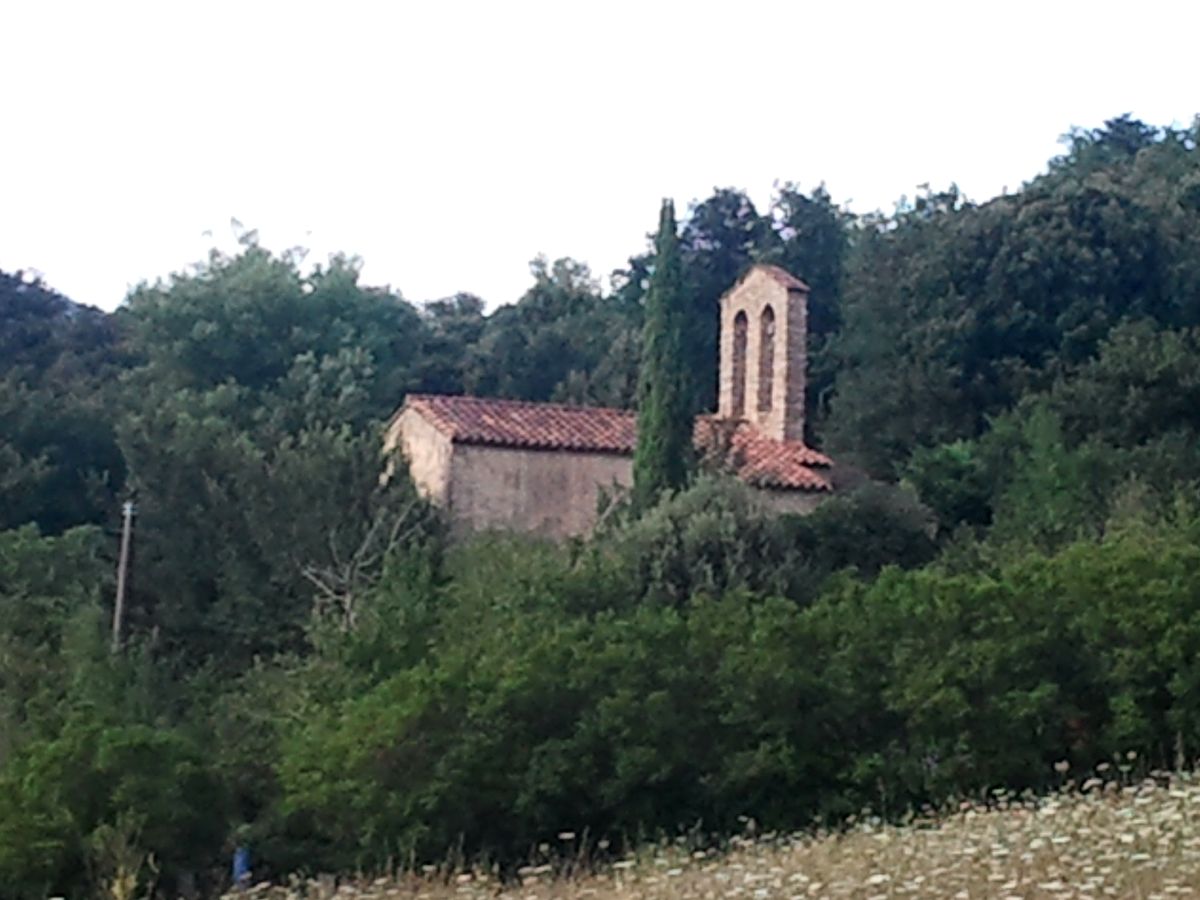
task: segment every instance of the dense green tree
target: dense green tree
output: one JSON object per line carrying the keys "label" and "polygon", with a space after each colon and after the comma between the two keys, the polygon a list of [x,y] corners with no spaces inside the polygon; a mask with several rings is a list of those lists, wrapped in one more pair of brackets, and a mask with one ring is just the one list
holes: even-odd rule
{"label": "dense green tree", "polygon": [[636,502],[643,508],[652,505],[663,492],[679,490],[688,480],[693,454],[692,441],[693,411],[689,402],[690,379],[684,352],[686,320],[677,231],[673,202],[663,201],[656,244],[655,264],[647,297],[639,386],[638,437],[633,469]]}
{"label": "dense green tree", "polygon": [[122,820],[136,832],[136,852],[140,863],[153,853],[168,884],[183,869],[210,865],[224,835],[223,791],[208,767],[196,736],[172,722],[173,687],[156,668],[145,647],[135,643],[124,658],[110,655],[108,638],[113,561],[97,528],[74,529],[56,537],[41,537],[31,526],[0,533],[0,778],[0,877],[6,896],[40,898],[53,893],[81,894],[94,887],[93,837]]}
{"label": "dense green tree", "polygon": [[998,540],[1024,540],[1047,548],[1077,535],[1102,533],[1115,504],[1135,481],[1142,489],[1145,501],[1164,508],[1174,502],[1179,488],[1200,481],[1195,393],[1199,382],[1195,329],[1169,330],[1144,320],[1117,326],[1093,358],[1043,392],[1025,395],[1014,409],[991,420],[989,429],[980,438],[916,450],[904,468],[904,476],[937,514],[943,537],[962,525],[976,527],[996,523],[991,536]]}
{"label": "dense green tree", "polygon": [[768,219],[760,214],[744,192],[720,188],[709,198],[691,207],[680,231],[681,287],[684,297],[684,364],[695,380],[692,389],[692,412],[697,413],[712,411],[716,406],[718,367],[719,299],[754,262],[778,240]]}
{"label": "dense green tree", "polygon": [[1155,327],[1151,321],[1143,320],[1116,328],[1095,357],[1070,378],[1061,380],[1048,394],[1047,401],[1062,419],[1065,431],[1072,442],[1095,439],[1114,446],[1133,447],[1174,431],[1200,432],[1200,329],[1169,330]]}
{"label": "dense green tree", "polygon": [[480,339],[486,326],[483,299],[471,294],[460,293],[451,297],[427,303],[420,310],[426,325],[424,343],[421,349],[421,368],[419,381],[423,390],[435,393],[460,394],[465,391],[467,359],[470,353]]}
{"label": "dense green tree", "polygon": [[115,498],[126,476],[125,462],[118,447],[110,409],[104,403],[113,390],[79,383],[40,387],[29,387],[14,371],[0,381],[0,528],[10,528],[32,522],[48,533],[58,533],[78,525],[108,522],[115,507]]}
{"label": "dense green tree", "polygon": [[771,207],[771,221],[777,238],[761,256],[764,261],[775,263],[804,280],[810,287],[807,318],[808,361],[806,438],[810,444],[819,446],[823,437],[818,430],[826,415],[837,370],[834,340],[842,325],[841,299],[845,261],[849,249],[852,218],[836,206],[822,185],[806,196],[794,183],[780,186]]}
{"label": "dense green tree", "polygon": [[58,536],[41,536],[33,525],[0,532],[0,763],[53,712],[48,707],[64,688],[69,674],[64,664],[77,622],[99,616],[100,598],[109,590],[114,567],[102,534],[95,528],[77,528]]}
{"label": "dense green tree", "polygon": [[936,553],[929,512],[907,492],[880,485],[865,485],[824,502],[811,516],[778,516],[765,509],[752,489],[735,480],[704,474],[691,486],[632,522],[615,519],[611,534],[604,533],[593,549],[602,554],[614,554],[625,577],[626,602],[683,607],[696,594],[719,596],[740,590],[755,595],[778,595],[803,605],[813,601],[830,575],[849,569],[871,577],[887,566],[914,567],[931,561]]}
{"label": "dense green tree", "polygon": [[25,382],[37,387],[94,380],[125,362],[119,343],[120,329],[114,319],[97,309],[77,304],[51,289],[40,280],[21,272],[11,274],[0,271],[0,377],[16,371]]}
{"label": "dense green tree", "polygon": [[358,261],[338,256],[306,275],[301,272],[299,255],[276,256],[250,242],[234,258],[215,254],[191,273],[174,276],[169,283],[138,287],[129,297],[123,314],[131,324],[134,346],[146,359],[145,380],[187,389],[206,390],[230,383],[254,391],[269,390],[288,378],[299,361],[310,357],[320,366],[327,360],[354,357],[366,368],[355,388],[364,392],[360,417],[384,417],[398,405],[406,390],[418,386],[415,369],[425,330],[418,311],[394,294],[358,284]]}
{"label": "dense green tree", "polygon": [[1194,231],[1200,221],[1181,199],[1179,186],[1200,172],[1200,156],[1186,135],[1159,132],[1128,120],[1115,120],[1096,132],[1075,135],[1071,151],[1022,191],[976,207],[953,191],[923,196],[890,216],[867,220],[853,242],[843,294],[845,323],[839,343],[839,371],[833,423],[838,448],[857,454],[873,472],[888,475],[919,446],[932,446],[982,434],[990,417],[1013,407],[1026,392],[1045,389],[1090,360],[1106,336],[1126,318],[1148,318],[1167,328],[1194,324],[1200,287],[1194,264]]}
{"label": "dense green tree", "polygon": [[0,528],[10,528],[34,521],[44,532],[58,533],[77,525],[107,521],[126,473],[112,426],[113,380],[129,359],[121,344],[121,331],[113,316],[74,303],[20,272],[13,275],[0,272]]}
{"label": "dense green tree", "polygon": [[[381,518],[404,516],[414,501],[403,478],[379,487],[381,433],[375,426],[358,429],[332,421],[307,421],[320,410],[307,400],[333,405],[339,395],[327,388],[289,400],[276,394],[258,408],[233,386],[206,392],[162,392],[153,406],[130,417],[122,424],[121,441],[133,473],[131,484],[138,497],[138,564],[131,620],[135,626],[156,630],[165,647],[197,663],[207,659],[241,667],[260,654],[297,648],[312,606],[314,592],[304,573],[312,567],[325,569],[351,560]],[[240,428],[235,424],[249,403],[252,420]]]}
{"label": "dense green tree", "polygon": [[994,472],[990,471],[976,442],[962,440],[930,448],[918,448],[909,459],[904,470],[904,479],[936,516],[939,533],[945,538],[961,526],[976,528],[990,524],[993,516]]}
{"label": "dense green tree", "polygon": [[616,297],[603,297],[588,267],[574,260],[560,259],[551,264],[539,257],[531,266],[535,282],[516,304],[498,309],[490,317],[465,366],[464,385],[471,394],[533,400],[562,401],[624,407],[632,404],[636,382],[637,330],[640,324],[640,310]]}

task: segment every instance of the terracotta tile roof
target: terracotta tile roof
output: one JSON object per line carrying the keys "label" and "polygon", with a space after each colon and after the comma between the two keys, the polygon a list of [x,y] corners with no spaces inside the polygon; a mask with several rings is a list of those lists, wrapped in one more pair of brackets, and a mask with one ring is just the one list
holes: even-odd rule
{"label": "terracotta tile roof", "polygon": [[730,421],[704,415],[696,420],[695,446],[745,482],[760,487],[822,491],[833,491],[829,473],[818,471],[832,467],[832,460],[798,441],[782,441],[767,437],[746,421]]}
{"label": "terracotta tile roof", "polygon": [[459,443],[538,449],[571,450],[632,454],[636,441],[636,419],[633,413],[623,410],[497,399],[439,395],[409,395],[405,407],[417,409],[441,432]]}
{"label": "terracotta tile roof", "polygon": [[805,282],[781,267],[769,264],[757,264],[749,271],[760,270],[785,287],[797,290],[810,291],[809,287]]}
{"label": "terracotta tile roof", "polygon": [[[545,450],[565,450],[633,454],[637,435],[635,414],[625,410],[473,397],[413,394],[408,396],[404,409],[414,409],[451,440],[458,443]],[[696,420],[694,438],[698,450],[731,470],[740,479],[757,486],[785,489],[828,491],[833,489],[828,474],[817,470],[830,468],[831,459],[799,442],[775,440],[765,436],[747,422],[730,422],[704,415]]]}

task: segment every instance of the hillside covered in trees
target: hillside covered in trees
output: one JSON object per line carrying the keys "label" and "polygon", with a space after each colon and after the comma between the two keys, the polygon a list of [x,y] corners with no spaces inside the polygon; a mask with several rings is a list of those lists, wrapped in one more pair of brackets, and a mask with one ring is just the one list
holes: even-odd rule
{"label": "hillside covered in trees", "polygon": [[[960,793],[1050,785],[1056,760],[1083,769],[1132,750],[1146,766],[1181,766],[1200,756],[1200,132],[1157,129],[1125,117],[1070,135],[1064,153],[1018,192],[977,205],[953,191],[921,195],[886,214],[852,216],[819,190],[783,184],[765,211],[736,190],[719,190],[681,215],[677,245],[689,414],[715,407],[717,299],[752,262],[776,262],[811,284],[809,441],[872,477],[805,518],[763,518],[739,486],[710,472],[648,509],[611,518],[597,535],[561,547],[498,534],[455,543],[403,479],[379,486],[381,425],[410,391],[636,406],[645,303],[655,266],[651,249],[631,259],[606,292],[581,262],[536,260],[527,293],[490,313],[470,294],[418,305],[361,283],[351,258],[306,268],[298,255],[272,255],[253,241],[162,283],[137,287],[111,315],[77,305],[22,272],[0,273],[0,879],[6,897],[76,896],[129,872],[170,889],[219,887],[233,840],[252,845],[259,874],[366,869],[460,854],[514,864],[565,829],[616,846],[655,833],[728,832],[749,816],[771,829],[836,821],[867,806],[889,816]],[[119,653],[109,649],[120,502],[138,504],[130,602]]]}

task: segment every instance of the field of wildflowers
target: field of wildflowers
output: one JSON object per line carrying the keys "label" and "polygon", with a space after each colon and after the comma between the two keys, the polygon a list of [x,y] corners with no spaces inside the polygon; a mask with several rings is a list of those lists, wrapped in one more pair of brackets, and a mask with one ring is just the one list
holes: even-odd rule
{"label": "field of wildflowers", "polygon": [[[844,831],[739,837],[720,850],[689,849],[681,842],[647,847],[634,856],[601,865],[578,866],[579,856],[522,868],[515,879],[503,882],[492,872],[431,867],[386,878],[354,880],[297,879],[287,886],[257,884],[248,894],[262,900],[381,900],[401,897],[422,900],[466,900],[487,897],[511,900],[615,900],[619,898],[861,898],[875,900],[894,897],[1017,900],[1112,897],[1157,900],[1200,893],[1200,778],[1189,774],[1153,773],[1142,782],[1124,783],[1095,777],[1040,798],[994,791],[987,801],[965,802],[939,813],[892,826],[871,818],[848,822]],[[576,836],[566,832],[559,838],[570,847]]]}

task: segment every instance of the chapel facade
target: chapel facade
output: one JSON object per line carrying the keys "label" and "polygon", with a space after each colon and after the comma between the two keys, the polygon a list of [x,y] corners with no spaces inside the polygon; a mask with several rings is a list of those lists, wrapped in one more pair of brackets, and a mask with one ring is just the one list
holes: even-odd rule
{"label": "chapel facade", "polygon": [[[632,486],[632,459],[637,440],[636,414],[628,410],[445,395],[410,395],[388,424],[384,448],[390,460],[401,454],[419,492],[446,511],[455,532],[501,529],[561,538],[587,533],[596,523],[601,491],[620,492]],[[808,286],[777,266],[755,265],[720,300],[719,402],[717,414],[698,417],[693,431],[697,454],[752,486],[763,505],[782,512],[807,513],[835,491],[833,461],[804,444]]]}

